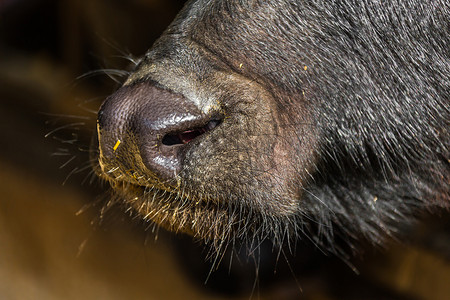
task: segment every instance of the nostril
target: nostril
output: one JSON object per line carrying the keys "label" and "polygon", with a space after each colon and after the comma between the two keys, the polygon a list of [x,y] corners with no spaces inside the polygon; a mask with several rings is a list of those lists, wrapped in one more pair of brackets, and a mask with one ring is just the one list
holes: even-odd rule
{"label": "nostril", "polygon": [[172,146],[170,145],[184,144],[178,135],[179,134],[168,134],[163,137],[162,142],[163,145]]}
{"label": "nostril", "polygon": [[210,120],[205,126],[198,128],[194,128],[183,131],[184,132],[170,133],[165,135],[162,140],[162,144],[168,146],[183,144],[186,144],[197,137],[213,129],[219,125],[223,121],[219,120]]}

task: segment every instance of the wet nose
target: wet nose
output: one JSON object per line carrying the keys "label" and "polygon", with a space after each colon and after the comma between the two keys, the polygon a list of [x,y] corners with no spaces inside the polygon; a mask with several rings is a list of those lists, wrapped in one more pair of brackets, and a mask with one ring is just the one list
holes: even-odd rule
{"label": "wet nose", "polygon": [[190,142],[218,125],[219,121],[213,120],[202,112],[194,103],[183,96],[164,89],[148,82],[143,82],[136,84],[122,87],[112,95],[106,99],[99,111],[97,123],[100,158],[100,163],[104,173],[118,168],[127,173],[150,173],[162,180],[174,179],[181,169],[182,153]]}

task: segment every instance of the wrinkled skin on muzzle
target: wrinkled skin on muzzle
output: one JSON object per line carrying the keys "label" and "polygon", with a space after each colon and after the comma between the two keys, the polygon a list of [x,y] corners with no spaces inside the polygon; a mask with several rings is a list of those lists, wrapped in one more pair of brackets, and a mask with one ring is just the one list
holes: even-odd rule
{"label": "wrinkled skin on muzzle", "polygon": [[190,1],[166,31],[142,59],[120,89],[106,99],[98,112],[98,128],[97,173],[109,182],[120,200],[146,220],[150,220],[170,230],[187,233],[219,244],[236,239],[271,239],[278,243],[306,235],[318,243],[332,244],[334,235],[341,235],[350,242],[363,236],[376,243],[385,235],[396,231],[397,225],[410,222],[415,212],[434,207],[449,207],[449,122],[448,5],[442,1],[376,2],[307,2],[272,0],[268,1]]}

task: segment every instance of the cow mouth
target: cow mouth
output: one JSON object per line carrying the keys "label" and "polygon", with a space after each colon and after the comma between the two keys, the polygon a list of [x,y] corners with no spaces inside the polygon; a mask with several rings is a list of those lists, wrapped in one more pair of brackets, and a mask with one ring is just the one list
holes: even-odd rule
{"label": "cow mouth", "polygon": [[[182,188],[165,184],[155,179],[149,181],[142,184],[137,182],[136,178],[116,168],[114,168],[112,173],[105,173],[99,165],[99,155],[97,135],[93,135],[90,154],[93,169],[99,178],[109,183],[115,195],[113,203],[123,207],[127,211],[132,211],[136,212],[140,219],[149,222],[153,222],[169,231],[180,232],[186,233],[199,238],[214,240],[218,238],[223,238],[223,224],[229,224],[228,217],[228,213],[229,207],[223,203],[219,203],[214,197],[199,197],[192,194],[181,192]],[[165,141],[175,141],[175,145],[180,141],[185,141],[191,138],[195,138],[195,132],[184,132],[169,134]],[[211,130],[218,125],[221,121],[215,121],[210,124],[207,124],[205,129],[193,129],[200,131],[207,130]],[[105,205],[110,205],[109,202]]]}
{"label": "cow mouth", "polygon": [[177,190],[169,190],[156,187],[143,186],[131,183],[127,181],[117,181],[112,183],[113,189],[119,197],[119,201],[124,204],[127,210],[132,210],[136,212],[142,220],[152,222],[172,232],[182,232],[200,238],[208,240],[224,239],[229,230],[225,230],[225,226],[231,223],[229,220],[228,206],[221,204],[216,201],[209,201],[206,199],[198,198],[187,195]]}

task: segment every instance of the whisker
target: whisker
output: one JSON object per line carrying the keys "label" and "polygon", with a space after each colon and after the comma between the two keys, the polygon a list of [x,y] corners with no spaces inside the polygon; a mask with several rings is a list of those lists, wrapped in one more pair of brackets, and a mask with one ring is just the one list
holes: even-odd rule
{"label": "whisker", "polygon": [[87,123],[81,122],[76,122],[78,123],[73,123],[60,126],[61,127],[56,128],[44,135],[45,139],[46,138],[63,129],[65,129],[78,126],[83,126]]}
{"label": "whisker", "polygon": [[110,77],[114,75],[120,77],[124,77],[129,75],[129,72],[127,71],[116,69],[97,69],[99,70],[95,70],[89,71],[75,78],[78,80],[85,79],[100,75],[106,75],[108,76],[115,81],[115,78]]}
{"label": "whisker", "polygon": [[52,117],[57,117],[63,119],[78,119],[87,120],[91,119],[90,117],[81,115],[80,115],[60,114],[44,112],[38,112],[38,114],[47,116]]}
{"label": "whisker", "polygon": [[64,186],[70,177],[77,172],[78,168],[79,167],[75,167],[66,177],[62,184]]}
{"label": "whisker", "polygon": [[64,164],[59,167],[59,169],[62,169],[66,166],[72,161],[76,158],[76,156],[72,156],[69,160],[67,160]]}
{"label": "whisker", "polygon": [[130,54],[127,54],[123,55],[116,55],[111,57],[120,58],[130,62],[135,66],[139,64],[142,59],[143,58],[138,57],[134,57]]}

